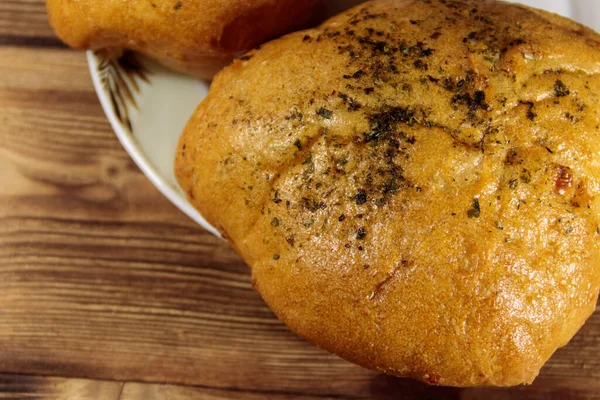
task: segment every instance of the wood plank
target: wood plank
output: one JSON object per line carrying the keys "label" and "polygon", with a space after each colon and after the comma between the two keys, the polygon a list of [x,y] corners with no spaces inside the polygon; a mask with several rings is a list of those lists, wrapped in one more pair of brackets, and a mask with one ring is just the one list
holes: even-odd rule
{"label": "wood plank", "polygon": [[[372,392],[369,398],[381,400],[386,399],[402,400],[432,398],[439,400],[510,400],[514,399],[527,400],[569,400],[598,399],[600,395],[600,384],[580,379],[556,380],[540,379],[531,386],[525,386],[514,388],[472,388],[462,389],[420,388],[423,390],[408,390],[400,385],[391,386],[384,392]],[[350,400],[360,398],[352,395],[344,396],[310,395],[301,393],[266,391],[241,391],[237,389],[220,389],[201,387],[192,387],[158,384],[125,383],[120,400],[167,400],[171,399],[186,400],[202,399],[209,400],[258,400],[267,398],[273,400],[322,400],[345,399]]]}
{"label": "wood plank", "polygon": [[[319,400],[358,399],[354,396],[342,396],[314,395],[290,392],[240,390],[235,388],[217,388],[133,382],[124,383],[120,382],[56,377],[0,374],[0,399],[92,400],[189,400],[261,400],[267,398],[271,400]],[[575,380],[547,382],[537,381],[532,387],[510,388],[444,389],[438,388],[417,392],[409,392],[399,385],[386,393],[372,393],[371,399],[383,400],[388,399],[402,400],[432,398],[439,400],[505,400],[517,398],[523,400],[568,400],[597,399],[600,392],[600,384],[590,384],[584,380],[574,379]]]}
{"label": "wood plank", "polygon": [[[51,96],[62,96],[68,100],[78,95],[94,99],[95,94],[91,85],[91,79],[84,52],[52,49],[32,49],[8,46],[0,46],[0,70],[5,75],[0,78],[0,89],[6,90],[1,100],[6,104],[13,102],[15,107],[26,108],[28,99],[27,95],[43,94]],[[46,103],[47,110],[55,110],[63,105],[54,103]],[[62,98],[54,98],[59,101]]]}
{"label": "wood plank", "polygon": [[[191,387],[170,385],[126,383],[123,390],[120,400],[168,400],[172,399],[183,400],[261,400],[265,399],[274,400],[336,400],[340,399],[349,400],[362,399],[362,395],[337,395],[300,393],[287,391],[261,390],[247,391],[234,388],[219,389],[203,387]],[[460,400],[459,390],[452,389],[428,388],[414,392],[400,388],[396,391],[389,391],[385,393],[373,393],[367,398],[381,400],[387,399],[402,400],[422,399],[434,395],[436,400]]]}
{"label": "wood plank", "polygon": [[321,396],[315,396],[291,393],[259,392],[261,391],[252,392],[236,390],[230,390],[180,386],[132,383],[127,383],[124,387],[120,400],[168,400],[172,399],[183,400],[262,400],[267,398],[270,400],[337,400],[341,397]]}
{"label": "wood plank", "polygon": [[158,220],[165,219],[194,226],[192,222],[180,213],[153,188],[135,166],[116,139],[94,93],[83,53],[46,49],[33,51],[21,48],[0,47],[0,122],[3,127],[0,132],[0,177],[3,183],[0,194],[0,215],[66,215],[70,218],[124,220],[139,219],[151,211]]}
{"label": "wood plank", "polygon": [[118,400],[121,394],[123,387],[123,383],[119,382],[97,381],[78,379],[73,379],[18,375],[12,375],[0,374],[0,399],[7,400],[35,399],[70,400]]}
{"label": "wood plank", "polygon": [[[0,371],[46,374],[125,381],[150,381],[198,386],[194,388],[157,388],[175,393],[203,393],[214,398],[236,398],[237,393],[246,393],[249,399],[270,396],[306,398],[456,398],[506,398],[511,392],[524,396],[586,396],[599,390],[600,368],[600,311],[595,314],[568,347],[558,351],[533,387],[498,391],[464,391],[427,387],[421,384],[369,372],[329,355],[293,335],[272,314],[251,287],[249,272],[243,262],[227,245],[199,228],[158,193],[128,158],[111,131],[92,90],[83,55],[59,49],[36,50],[35,58],[27,48],[0,47],[0,204]],[[38,65],[53,65],[47,71]]]}
{"label": "wood plank", "polygon": [[536,380],[532,386],[523,386],[512,388],[477,388],[461,390],[460,397],[461,400],[512,400],[516,399],[523,400],[597,400],[600,396],[600,385],[597,380],[583,379],[575,377],[565,378],[551,378],[543,376]]}
{"label": "wood plank", "polygon": [[15,44],[32,45],[32,37],[38,40],[37,46],[49,46],[53,47],[60,46],[60,42],[56,39],[53,31],[49,24],[44,0],[2,0],[0,3],[0,44]]}

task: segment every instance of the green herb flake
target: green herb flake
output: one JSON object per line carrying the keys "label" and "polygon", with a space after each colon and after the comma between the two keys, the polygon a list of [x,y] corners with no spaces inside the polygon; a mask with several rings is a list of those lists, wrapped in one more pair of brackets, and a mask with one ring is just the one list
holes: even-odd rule
{"label": "green herb flake", "polygon": [[520,177],[523,183],[528,184],[531,182],[532,178],[531,174],[527,169],[523,169]]}
{"label": "green herb flake", "polygon": [[561,80],[557,80],[555,83],[554,88],[554,92],[557,97],[564,97],[569,95],[570,91],[566,86]]}
{"label": "green herb flake", "polygon": [[480,204],[478,198],[475,198],[472,203],[472,208],[468,210],[467,214],[469,218],[479,218],[481,214]]}
{"label": "green herb flake", "polygon": [[360,227],[358,230],[356,237],[357,239],[361,240],[365,238],[366,234],[365,228],[364,227]]}
{"label": "green herb flake", "polygon": [[295,146],[299,149],[297,150],[302,150],[302,144],[300,140],[298,139],[296,139],[294,143],[294,147]]}
{"label": "green herb flake", "polygon": [[414,111],[409,107],[383,107],[377,112],[370,115],[369,114],[370,130],[363,135],[366,142],[377,141],[377,142],[387,138],[396,132],[399,124],[413,125],[416,123],[420,123],[420,119],[416,117]]}
{"label": "green herb flake", "polygon": [[280,222],[278,218],[273,218],[271,222],[271,226],[276,227],[278,227],[280,224]]}
{"label": "green herb flake", "polygon": [[367,194],[365,190],[361,189],[360,189],[356,195],[354,197],[355,200],[357,205],[362,205],[366,203],[367,201]]}
{"label": "green herb flake", "polygon": [[282,201],[279,197],[279,192],[276,190],[273,197],[272,201],[276,204],[282,203],[280,202]]}
{"label": "green herb flake", "polygon": [[333,112],[323,107],[321,107],[317,109],[316,114],[320,116],[325,119],[331,119],[333,114]]}
{"label": "green herb flake", "polygon": [[181,1],[177,1],[174,6],[174,10],[178,10],[182,8],[182,3]]}
{"label": "green herb flake", "polygon": [[272,260],[276,261],[280,259],[280,255],[279,254],[275,254],[272,256]]}
{"label": "green herb flake", "polygon": [[308,164],[308,168],[304,171],[304,175],[305,177],[310,174],[313,174],[315,171],[315,165],[312,161]]}

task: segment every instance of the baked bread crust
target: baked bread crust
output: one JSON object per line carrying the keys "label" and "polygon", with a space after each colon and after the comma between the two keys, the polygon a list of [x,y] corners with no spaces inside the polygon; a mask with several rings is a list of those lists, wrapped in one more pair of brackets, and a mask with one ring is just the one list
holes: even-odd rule
{"label": "baked bread crust", "polygon": [[507,386],[532,382],[553,352],[568,342],[595,309],[600,282],[600,37],[589,29],[559,16],[523,6],[490,1],[441,1],[381,0],[370,2],[335,17],[315,29],[293,34],[264,45],[222,71],[182,134],[176,160],[176,176],[192,202],[208,220],[223,233],[251,267],[254,285],[277,316],[298,334],[321,347],[365,367],[434,384],[458,386],[489,385]]}
{"label": "baked bread crust", "polygon": [[237,55],[242,54],[267,40],[297,29],[306,27],[320,9],[322,0],[178,0],[47,0],[47,8],[51,24],[60,38],[74,49],[129,49],[143,53],[176,70],[202,78],[211,78]]}

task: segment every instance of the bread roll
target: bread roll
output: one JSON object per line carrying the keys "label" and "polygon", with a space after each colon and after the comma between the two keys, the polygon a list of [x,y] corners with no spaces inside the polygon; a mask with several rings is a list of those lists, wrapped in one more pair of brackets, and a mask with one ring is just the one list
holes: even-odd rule
{"label": "bread roll", "polygon": [[174,69],[202,78],[210,78],[237,55],[242,54],[267,40],[296,29],[304,28],[316,14],[320,7],[322,0],[182,0],[47,0],[47,7],[51,23],[59,37],[72,47],[79,49],[131,49],[145,54]]}
{"label": "bread roll", "polygon": [[494,1],[440,1],[378,0],[354,8],[313,29],[274,40],[218,74],[209,94],[183,131],[176,159],[176,175],[195,206],[232,244],[251,267],[254,286],[281,320],[299,335],[333,353],[368,368],[437,385],[465,386],[484,385],[506,386],[532,382],[554,351],[568,342],[595,309],[600,282],[600,37],[591,30],[567,19],[540,10]]}

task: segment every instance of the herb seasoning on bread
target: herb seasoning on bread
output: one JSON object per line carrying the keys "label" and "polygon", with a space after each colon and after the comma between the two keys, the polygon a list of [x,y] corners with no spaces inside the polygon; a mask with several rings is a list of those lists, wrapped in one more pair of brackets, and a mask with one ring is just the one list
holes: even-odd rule
{"label": "herb seasoning on bread", "polygon": [[595,308],[600,284],[600,38],[595,32],[565,18],[529,7],[494,1],[454,0],[375,0],[342,13],[317,28],[285,36],[251,52],[220,73],[182,134],[176,160],[176,175],[193,204],[227,238],[252,268],[253,284],[280,319],[295,332],[324,349],[369,368],[438,385],[466,386],[483,385],[506,386],[532,382],[553,352],[571,339]]}

